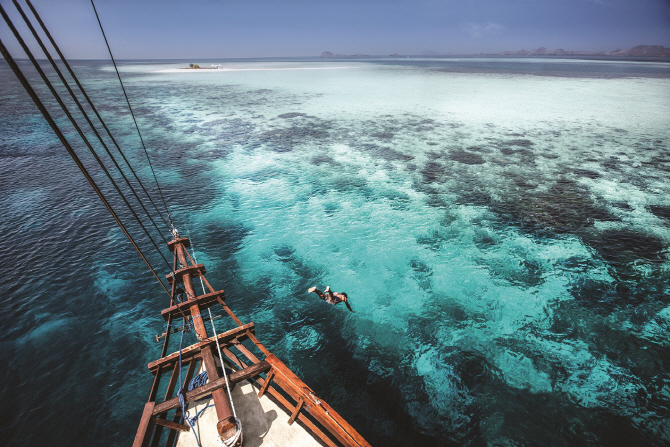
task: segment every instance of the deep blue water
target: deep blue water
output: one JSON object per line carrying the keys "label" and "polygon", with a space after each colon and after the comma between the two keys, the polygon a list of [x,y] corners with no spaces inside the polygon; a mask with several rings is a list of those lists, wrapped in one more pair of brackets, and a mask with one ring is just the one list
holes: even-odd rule
{"label": "deep blue water", "polygon": [[[173,71],[186,63],[134,61],[123,64],[123,75],[162,186],[180,231],[191,235],[200,262],[207,263],[209,282],[225,290],[228,303],[244,322],[255,321],[259,338],[375,445],[668,445],[670,441],[670,63],[541,59],[442,59],[438,60],[227,61],[224,70],[200,72]],[[167,299],[4,63],[0,67],[0,203],[5,273],[0,280],[0,294],[4,299],[0,337],[2,397],[0,438],[4,445],[130,445],[152,382],[145,365],[161,353],[153,337],[164,330],[159,314]],[[152,179],[109,63],[77,62],[74,67],[148,185]],[[305,292],[312,285],[348,292],[355,313],[325,304]],[[149,254],[151,249],[125,210],[121,214]],[[160,258],[152,253],[151,260],[162,274]]]}

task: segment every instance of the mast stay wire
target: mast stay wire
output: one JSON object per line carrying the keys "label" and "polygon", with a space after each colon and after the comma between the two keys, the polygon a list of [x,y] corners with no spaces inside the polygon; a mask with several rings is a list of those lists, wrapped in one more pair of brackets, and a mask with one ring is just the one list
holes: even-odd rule
{"label": "mast stay wire", "polygon": [[[230,439],[224,440],[219,439],[220,444],[226,447],[233,446],[243,435],[241,420],[237,417],[227,373],[222,354],[221,348],[211,312],[211,308],[208,307],[209,317],[217,347],[219,357],[224,376],[228,395],[234,419],[235,419],[237,431]],[[194,245],[189,233],[188,234],[193,254],[194,261],[197,265],[197,260]],[[203,296],[206,292],[206,291],[202,276],[200,275],[200,281],[203,292]]]}
{"label": "mast stay wire", "polygon": [[142,228],[152,242],[170,270],[171,266],[153,239],[144,226],[134,210],[127,200],[109,172],[104,165],[86,137],[60,97],[28,47],[2,6],[0,4],[0,13],[11,30],[24,51],[31,61],[35,68],[70,121],[103,170],[114,186],[118,193]]}
{"label": "mast stay wire", "polygon": [[32,33],[36,41],[49,61],[65,87],[76,104],[79,110],[84,117],[103,147],[144,211],[158,233],[166,244],[169,242],[165,238],[139,197],[137,193],[133,187],[104,141],[73,91],[47,49],[42,40],[19,4],[17,0],[12,0],[15,6]]}
{"label": "mast stay wire", "polygon": [[123,83],[116,63],[106,36],[93,0],[90,1],[92,5],[110,56],[126,100],[138,134],[148,162],[152,172],[156,185],[166,210],[168,218],[173,230],[175,227],[173,222],[166,202],[159,184],[154,170],[145,144],[143,139],[136,119],[125,88]]}
{"label": "mast stay wire", "polygon": [[[0,52],[48,123],[84,175],[116,222],[119,226],[150,270],[156,279],[161,285],[167,294],[171,297],[171,295],[137,244],[129,233],[116,213],[77,155],[52,117],[27,80],[0,38]],[[5,19],[8,20],[5,12],[0,4],[0,11]]]}
{"label": "mast stay wire", "polygon": [[158,208],[148,191],[138,176],[108,127],[100,114],[85,90],[62,52],[36,10],[30,0],[26,0],[26,4],[28,5],[43,31],[55,50],[89,105],[102,125],[110,139],[114,144],[123,159],[128,166],[141,188],[166,226],[170,229],[170,226],[160,210]]}

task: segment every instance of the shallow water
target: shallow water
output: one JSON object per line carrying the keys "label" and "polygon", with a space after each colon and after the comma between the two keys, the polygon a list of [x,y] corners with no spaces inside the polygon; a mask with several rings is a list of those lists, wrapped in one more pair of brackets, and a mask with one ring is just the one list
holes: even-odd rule
{"label": "shallow water", "polygon": [[[185,63],[124,63],[122,74],[179,231],[192,236],[199,262],[207,263],[210,283],[225,289],[228,303],[243,321],[254,321],[260,338],[374,445],[658,445],[670,443],[670,259],[670,63],[525,59],[446,59],[442,60],[262,61],[222,62],[228,70],[169,72]],[[2,437],[10,445],[74,445],[66,437],[76,429],[76,445],[119,445],[131,443],[151,382],[144,365],[160,354],[152,336],[164,330],[158,313],[167,300],[4,65],[0,67],[0,140],[2,233],[7,236],[3,252],[9,272],[0,281],[6,311],[0,316],[3,369]],[[150,176],[109,63],[81,62],[75,67],[148,183]],[[354,312],[326,305],[305,291],[312,285],[348,292]]]}

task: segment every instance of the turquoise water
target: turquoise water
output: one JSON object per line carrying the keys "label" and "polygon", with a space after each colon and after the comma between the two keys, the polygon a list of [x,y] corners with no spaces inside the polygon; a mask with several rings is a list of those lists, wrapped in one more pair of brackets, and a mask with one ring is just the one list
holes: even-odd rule
{"label": "turquoise water", "polygon": [[[180,232],[189,234],[214,286],[226,288],[227,302],[244,322],[255,321],[258,336],[374,445],[662,445],[670,442],[670,261],[670,64],[657,62],[466,58],[437,60],[271,61],[223,61],[224,70],[179,71],[183,63],[125,63],[122,74]],[[167,301],[9,72],[1,66],[0,141],[2,230],[7,274],[0,281],[5,310],[0,317],[3,372],[2,436],[10,445],[71,444],[64,436],[77,429],[76,445],[129,445],[151,382],[145,364],[160,354],[152,336],[164,330],[158,313]],[[75,68],[128,148],[143,177],[150,179],[109,63],[81,62]],[[312,285],[348,292],[354,312],[325,304],[305,291]]]}

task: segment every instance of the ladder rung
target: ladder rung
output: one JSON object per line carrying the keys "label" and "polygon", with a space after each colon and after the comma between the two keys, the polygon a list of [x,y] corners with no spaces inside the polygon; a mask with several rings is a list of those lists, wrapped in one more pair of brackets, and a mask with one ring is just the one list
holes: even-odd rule
{"label": "ladder rung", "polygon": [[[246,335],[247,331],[255,332],[254,322],[252,322],[217,335],[220,344],[224,345],[234,339],[246,339]],[[217,342],[213,336],[200,342],[182,349],[181,352],[182,363],[199,354],[202,349]],[[179,360],[179,352],[175,352],[167,356],[149,363],[148,368],[153,374],[159,369],[167,365],[173,364]]]}
{"label": "ladder rung", "polygon": [[[236,383],[251,378],[268,371],[271,367],[269,363],[265,361],[261,362],[231,373],[228,377],[229,383]],[[226,382],[225,377],[221,377],[202,386],[186,392],[184,398],[186,403],[196,401],[205,396],[213,392],[226,386]],[[156,416],[176,408],[180,407],[180,402],[178,396],[155,406],[152,415]]]}
{"label": "ladder rung", "polygon": [[[196,276],[205,275],[206,271],[204,264],[200,263],[201,264],[192,265],[185,267],[174,272],[174,277],[176,277],[178,281],[181,281],[184,275],[189,274],[193,277],[198,277]],[[169,284],[173,284],[172,283],[174,279],[172,273],[166,275]]]}
{"label": "ladder rung", "polygon": [[155,420],[155,424],[158,425],[174,430],[183,431],[190,431],[190,427],[187,425],[182,424],[160,418],[156,418]]}
{"label": "ladder rung", "polygon": [[218,291],[199,296],[192,300],[188,300],[163,310],[161,314],[166,322],[171,314],[173,318],[181,317],[182,313],[188,317],[190,314],[190,308],[193,304],[197,304],[201,311],[206,309],[218,303],[218,298],[224,299],[225,295],[223,290]]}

